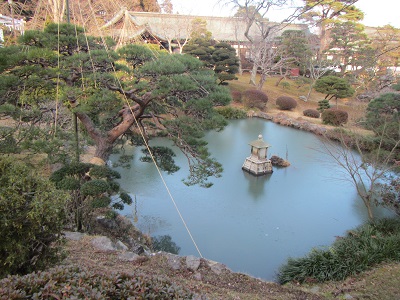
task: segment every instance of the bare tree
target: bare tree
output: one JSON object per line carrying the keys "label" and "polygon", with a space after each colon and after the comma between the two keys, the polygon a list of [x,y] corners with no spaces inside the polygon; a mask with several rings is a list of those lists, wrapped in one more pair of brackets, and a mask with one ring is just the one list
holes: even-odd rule
{"label": "bare tree", "polygon": [[263,54],[276,52],[268,50],[265,47],[274,45],[273,41],[278,32],[279,32],[300,16],[300,13],[305,13],[308,9],[296,8],[286,19],[279,23],[269,22],[267,18],[266,18],[269,11],[274,8],[280,8],[287,5],[293,1],[288,0],[220,0],[227,5],[231,5],[236,8],[240,13],[239,17],[245,18],[245,27],[244,34],[249,43],[249,48],[251,52],[251,58],[253,61],[253,67],[251,72],[250,83],[256,86],[256,75],[260,66],[265,66],[264,70],[260,70],[263,78],[258,84],[259,88],[264,83],[268,72],[265,70],[270,70],[272,66],[278,69],[287,63],[288,59],[286,58],[280,61],[277,65],[265,64],[270,59],[261,57]]}
{"label": "bare tree", "polygon": [[258,47],[259,52],[259,58],[254,63],[256,67],[260,70],[260,78],[258,83],[257,88],[261,90],[266,80],[272,73],[276,73],[278,72],[285,77],[289,69],[290,64],[295,61],[295,58],[291,56],[286,56],[284,49],[273,41],[268,41],[268,40]]}
{"label": "bare tree", "polygon": [[193,26],[190,18],[186,18],[182,16],[178,18],[175,18],[173,23],[168,20],[168,18],[161,18],[162,28],[162,33],[164,37],[168,43],[168,50],[171,54],[173,52],[172,45],[174,41],[177,44],[179,49],[179,53],[183,53],[183,49],[190,40],[192,36]]}
{"label": "bare tree", "polygon": [[315,57],[310,57],[308,61],[308,71],[307,76],[309,76],[310,80],[310,84],[308,92],[305,101],[308,101],[311,95],[315,82],[324,75],[331,71],[332,71],[332,67],[339,63],[329,60],[320,59]]}
{"label": "bare tree", "polygon": [[324,141],[322,150],[316,150],[326,154],[333,158],[336,165],[340,167],[344,174],[342,178],[349,181],[355,188],[368,212],[368,216],[370,220],[374,220],[373,205],[382,205],[384,204],[381,198],[382,186],[388,176],[396,167],[393,160],[400,144],[400,140],[397,140],[391,149],[388,151],[383,148],[385,134],[383,133],[377,136],[378,142],[377,147],[372,151],[366,151],[364,145],[365,141],[354,133],[349,134],[342,131],[337,132],[336,140],[340,142],[338,143],[328,139]]}

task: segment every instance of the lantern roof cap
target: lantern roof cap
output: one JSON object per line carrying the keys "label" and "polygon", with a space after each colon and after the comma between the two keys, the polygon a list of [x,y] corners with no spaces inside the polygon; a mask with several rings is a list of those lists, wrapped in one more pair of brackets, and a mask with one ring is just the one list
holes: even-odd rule
{"label": "lantern roof cap", "polygon": [[261,133],[258,137],[258,139],[251,142],[248,144],[251,145],[251,146],[259,149],[262,148],[266,148],[270,147],[270,145],[264,141],[262,136]]}

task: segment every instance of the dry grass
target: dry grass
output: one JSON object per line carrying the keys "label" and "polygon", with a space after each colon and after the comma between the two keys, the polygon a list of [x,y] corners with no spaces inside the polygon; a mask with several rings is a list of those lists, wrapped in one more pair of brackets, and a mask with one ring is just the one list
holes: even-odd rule
{"label": "dry grass", "polygon": [[123,261],[118,259],[118,252],[108,251],[100,251],[94,248],[91,243],[93,236],[87,236],[79,241],[68,240],[65,247],[69,257],[63,262],[68,265],[72,264],[87,268],[97,273],[103,274],[116,272],[121,273],[134,274],[145,274],[151,276],[167,278],[172,282],[178,285],[188,288],[195,293],[207,295],[207,299],[219,299],[223,300],[236,299],[247,299],[252,300],[273,299],[280,300],[303,299],[316,300],[325,298],[321,296],[315,295],[308,291],[304,291],[295,286],[281,286],[275,283],[268,282],[239,273],[224,272],[219,275],[216,274],[202,261],[196,275],[190,270],[183,268],[176,270],[172,269],[168,264],[164,256],[156,255],[133,262]]}
{"label": "dry grass", "polygon": [[[310,98],[307,102],[300,100],[299,97],[308,93],[309,85],[305,84],[300,84],[294,79],[283,79],[278,86],[275,85],[279,78],[280,77],[269,77],[263,87],[262,91],[266,93],[269,99],[267,105],[266,112],[273,114],[282,113],[283,111],[278,108],[275,103],[276,99],[281,96],[288,96],[297,100],[298,105],[293,111],[284,111],[284,114],[294,119],[303,118],[310,122],[317,124],[322,125],[321,119],[310,118],[303,116],[303,111],[307,109],[316,109],[318,106],[318,101],[324,99],[325,95],[314,91],[312,91]],[[349,113],[349,122],[343,127],[350,128],[355,131],[365,134],[370,134],[369,132],[360,128],[360,120],[364,115],[367,104],[357,100],[344,98],[346,99],[338,99],[337,104],[335,101],[331,101],[331,106],[336,106],[340,109]],[[229,83],[230,89],[242,92],[256,87],[249,84],[250,78],[249,73],[244,73],[237,81],[233,81]],[[286,88],[284,84],[282,84],[286,82]]]}

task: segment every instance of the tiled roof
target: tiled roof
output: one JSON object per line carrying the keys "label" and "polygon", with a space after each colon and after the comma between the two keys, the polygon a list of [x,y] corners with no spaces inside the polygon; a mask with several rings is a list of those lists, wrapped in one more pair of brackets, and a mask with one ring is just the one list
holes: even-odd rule
{"label": "tiled roof", "polygon": [[[243,18],[231,17],[192,16],[188,15],[154,13],[138,12],[129,12],[132,21],[139,27],[144,26],[154,35],[165,39],[183,39],[187,37],[190,32],[190,27],[193,20],[198,19],[206,21],[207,30],[211,32],[214,40],[221,41],[248,41],[244,34],[246,24]],[[273,32],[273,35],[278,36],[285,30],[303,30],[308,32],[308,28],[307,25],[301,24],[283,24],[268,22],[267,24],[272,26],[277,25]],[[250,30],[250,35],[254,37],[261,36],[258,29],[254,24]]]}

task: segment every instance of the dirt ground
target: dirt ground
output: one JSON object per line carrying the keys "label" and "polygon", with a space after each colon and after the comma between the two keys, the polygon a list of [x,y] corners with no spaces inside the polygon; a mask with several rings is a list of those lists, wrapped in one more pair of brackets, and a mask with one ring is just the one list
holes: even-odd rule
{"label": "dirt ground", "polygon": [[68,256],[64,263],[88,268],[101,274],[117,272],[131,274],[143,274],[166,278],[178,285],[186,287],[198,295],[203,295],[198,299],[223,300],[237,300],[241,299],[256,300],[266,300],[275,299],[284,300],[351,299],[390,300],[400,300],[400,263],[384,264],[364,273],[339,282],[330,282],[322,284],[290,284],[282,286],[272,282],[267,282],[241,273],[223,272],[219,275],[215,274],[202,260],[199,270],[195,273],[187,269],[173,270],[164,257],[157,255],[131,262],[118,260],[118,252],[96,250],[91,244],[92,236],[87,236],[79,241],[68,240],[65,247]]}

